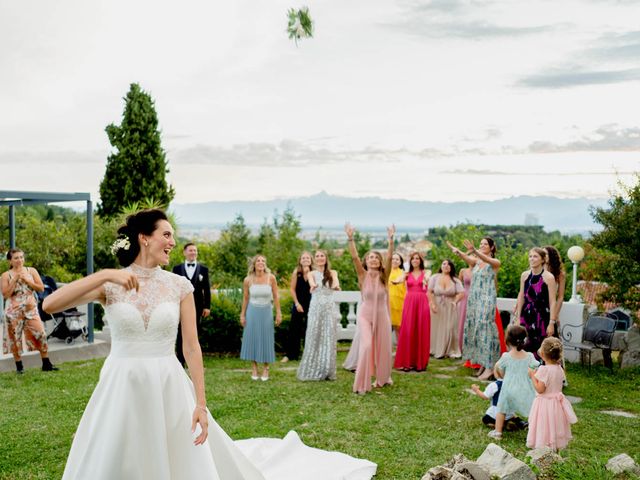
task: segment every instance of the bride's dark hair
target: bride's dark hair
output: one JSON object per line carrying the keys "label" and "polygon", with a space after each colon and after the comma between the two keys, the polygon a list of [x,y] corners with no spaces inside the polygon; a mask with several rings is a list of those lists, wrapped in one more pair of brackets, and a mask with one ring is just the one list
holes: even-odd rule
{"label": "bride's dark hair", "polygon": [[140,252],[141,247],[138,238],[138,234],[150,235],[156,230],[158,221],[168,219],[164,211],[157,209],[146,209],[138,212],[127,217],[125,224],[118,229],[118,238],[129,240],[129,248],[120,247],[117,251],[116,255],[121,266],[125,267],[129,266],[133,262]]}

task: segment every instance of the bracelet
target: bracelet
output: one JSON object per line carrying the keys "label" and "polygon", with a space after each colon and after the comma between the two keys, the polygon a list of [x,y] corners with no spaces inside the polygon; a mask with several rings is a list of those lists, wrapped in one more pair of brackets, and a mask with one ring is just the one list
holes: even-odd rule
{"label": "bracelet", "polygon": [[198,409],[206,413],[207,413],[207,411],[206,407],[197,405],[196,404],[195,409]]}
{"label": "bracelet", "polygon": [[348,237],[348,242],[350,242],[354,241],[353,237]]}

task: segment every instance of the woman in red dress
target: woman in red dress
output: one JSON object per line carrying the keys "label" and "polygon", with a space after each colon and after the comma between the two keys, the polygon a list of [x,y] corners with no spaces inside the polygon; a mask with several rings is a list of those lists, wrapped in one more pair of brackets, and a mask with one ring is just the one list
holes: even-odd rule
{"label": "woman in red dress", "polygon": [[428,364],[430,352],[430,309],[427,294],[427,286],[428,276],[425,271],[424,261],[419,252],[413,252],[410,257],[410,272],[404,275],[407,289],[403,309],[402,320],[394,364],[394,368],[406,371],[413,369],[424,372]]}

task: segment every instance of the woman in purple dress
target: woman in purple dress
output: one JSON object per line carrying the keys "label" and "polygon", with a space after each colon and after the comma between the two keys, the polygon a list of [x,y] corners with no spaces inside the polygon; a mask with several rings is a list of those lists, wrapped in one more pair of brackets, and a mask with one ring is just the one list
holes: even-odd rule
{"label": "woman in purple dress", "polygon": [[533,353],[535,357],[539,360],[538,352],[543,340],[548,336],[553,336],[557,317],[555,304],[557,291],[556,281],[553,274],[543,268],[547,258],[546,250],[535,247],[529,251],[529,263],[530,269],[522,273],[520,281],[520,287],[515,312],[515,318],[519,318],[519,322],[527,331],[527,341],[524,347],[526,351]]}

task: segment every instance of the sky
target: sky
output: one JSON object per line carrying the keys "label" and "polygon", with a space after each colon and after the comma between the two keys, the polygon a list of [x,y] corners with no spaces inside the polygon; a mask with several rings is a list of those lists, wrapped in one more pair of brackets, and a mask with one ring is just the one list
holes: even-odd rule
{"label": "sky", "polygon": [[[620,0],[525,1],[521,0],[390,0],[254,1],[42,0],[0,1],[0,190],[88,191],[96,198],[111,148],[104,129],[108,124],[120,122],[128,86],[135,81],[154,98],[177,203],[229,200],[257,200],[311,195],[320,192],[350,197],[371,196],[437,201],[491,200],[519,195],[606,198],[620,181],[630,183],[640,166],[640,120],[636,111],[640,76],[640,2]],[[307,6],[315,25],[314,38],[293,42],[286,35],[287,9]]]}

